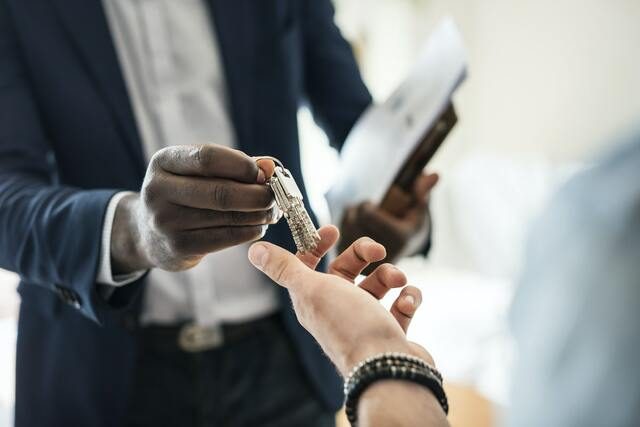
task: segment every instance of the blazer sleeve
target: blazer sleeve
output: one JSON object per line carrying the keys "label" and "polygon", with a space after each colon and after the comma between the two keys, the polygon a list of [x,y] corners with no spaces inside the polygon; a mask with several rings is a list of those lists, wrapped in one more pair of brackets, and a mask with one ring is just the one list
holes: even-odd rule
{"label": "blazer sleeve", "polygon": [[302,27],[304,42],[305,91],[316,122],[323,128],[333,146],[340,149],[345,139],[355,122],[372,101],[371,96],[362,79],[350,45],[343,37],[334,21],[334,10],[331,0],[305,0],[302,9]]}
{"label": "blazer sleeve", "polygon": [[100,245],[103,219],[108,202],[116,190],[84,190],[57,184],[55,160],[51,144],[42,125],[21,57],[19,43],[4,1],[0,1],[0,267],[18,273],[25,283],[44,287],[62,295],[72,295],[75,301],[74,306],[90,319],[100,322],[106,310],[112,309],[121,301],[119,297],[108,302],[99,296],[95,281],[100,255]]}

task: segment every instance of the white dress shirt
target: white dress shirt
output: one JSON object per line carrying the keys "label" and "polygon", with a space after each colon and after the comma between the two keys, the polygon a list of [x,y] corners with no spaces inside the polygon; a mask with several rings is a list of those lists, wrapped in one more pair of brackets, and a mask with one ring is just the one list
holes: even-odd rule
{"label": "white dress shirt", "polygon": [[[131,100],[147,160],[158,150],[169,145],[212,143],[234,147],[235,135],[229,115],[225,79],[212,20],[203,0],[102,0]],[[196,268],[181,272],[168,272],[153,268],[149,275],[141,319],[143,324],[174,324],[181,321],[192,320],[203,326],[246,321],[277,311],[278,303],[275,287],[257,270],[249,264],[247,257],[248,243],[207,255]],[[113,277],[111,271],[110,249],[111,229],[117,203],[125,193],[118,193],[111,201],[107,210],[103,230],[101,265],[97,281],[105,285],[122,286],[139,278],[144,271],[123,277]]]}

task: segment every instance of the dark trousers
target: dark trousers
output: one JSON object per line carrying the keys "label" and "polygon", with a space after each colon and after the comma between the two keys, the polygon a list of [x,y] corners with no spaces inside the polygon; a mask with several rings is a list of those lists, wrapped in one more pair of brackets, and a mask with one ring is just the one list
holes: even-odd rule
{"label": "dark trousers", "polygon": [[207,426],[324,427],[335,426],[335,414],[326,410],[315,396],[278,317],[273,316],[251,324],[250,330],[214,349],[192,353],[180,349],[176,343],[176,328],[155,327],[142,329],[140,333],[140,348],[136,371],[136,375],[127,426]]}

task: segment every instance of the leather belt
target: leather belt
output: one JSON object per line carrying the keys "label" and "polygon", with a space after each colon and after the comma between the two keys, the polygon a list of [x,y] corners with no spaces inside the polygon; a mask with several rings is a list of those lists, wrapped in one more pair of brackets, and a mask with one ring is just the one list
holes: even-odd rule
{"label": "leather belt", "polygon": [[263,331],[267,328],[280,328],[280,316],[275,314],[267,317],[239,324],[224,324],[212,326],[202,326],[191,322],[173,326],[163,326],[155,325],[143,327],[139,330],[144,344],[167,349],[173,348],[192,353],[213,350]]}

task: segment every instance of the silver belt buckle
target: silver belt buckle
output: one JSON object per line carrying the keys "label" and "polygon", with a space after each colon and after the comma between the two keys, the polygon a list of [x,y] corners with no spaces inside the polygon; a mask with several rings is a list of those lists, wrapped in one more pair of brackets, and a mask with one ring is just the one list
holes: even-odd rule
{"label": "silver belt buckle", "polygon": [[199,352],[214,349],[223,345],[224,341],[223,331],[221,326],[211,326],[205,327],[194,324],[187,324],[181,328],[178,338],[178,344],[181,349],[187,352]]}

